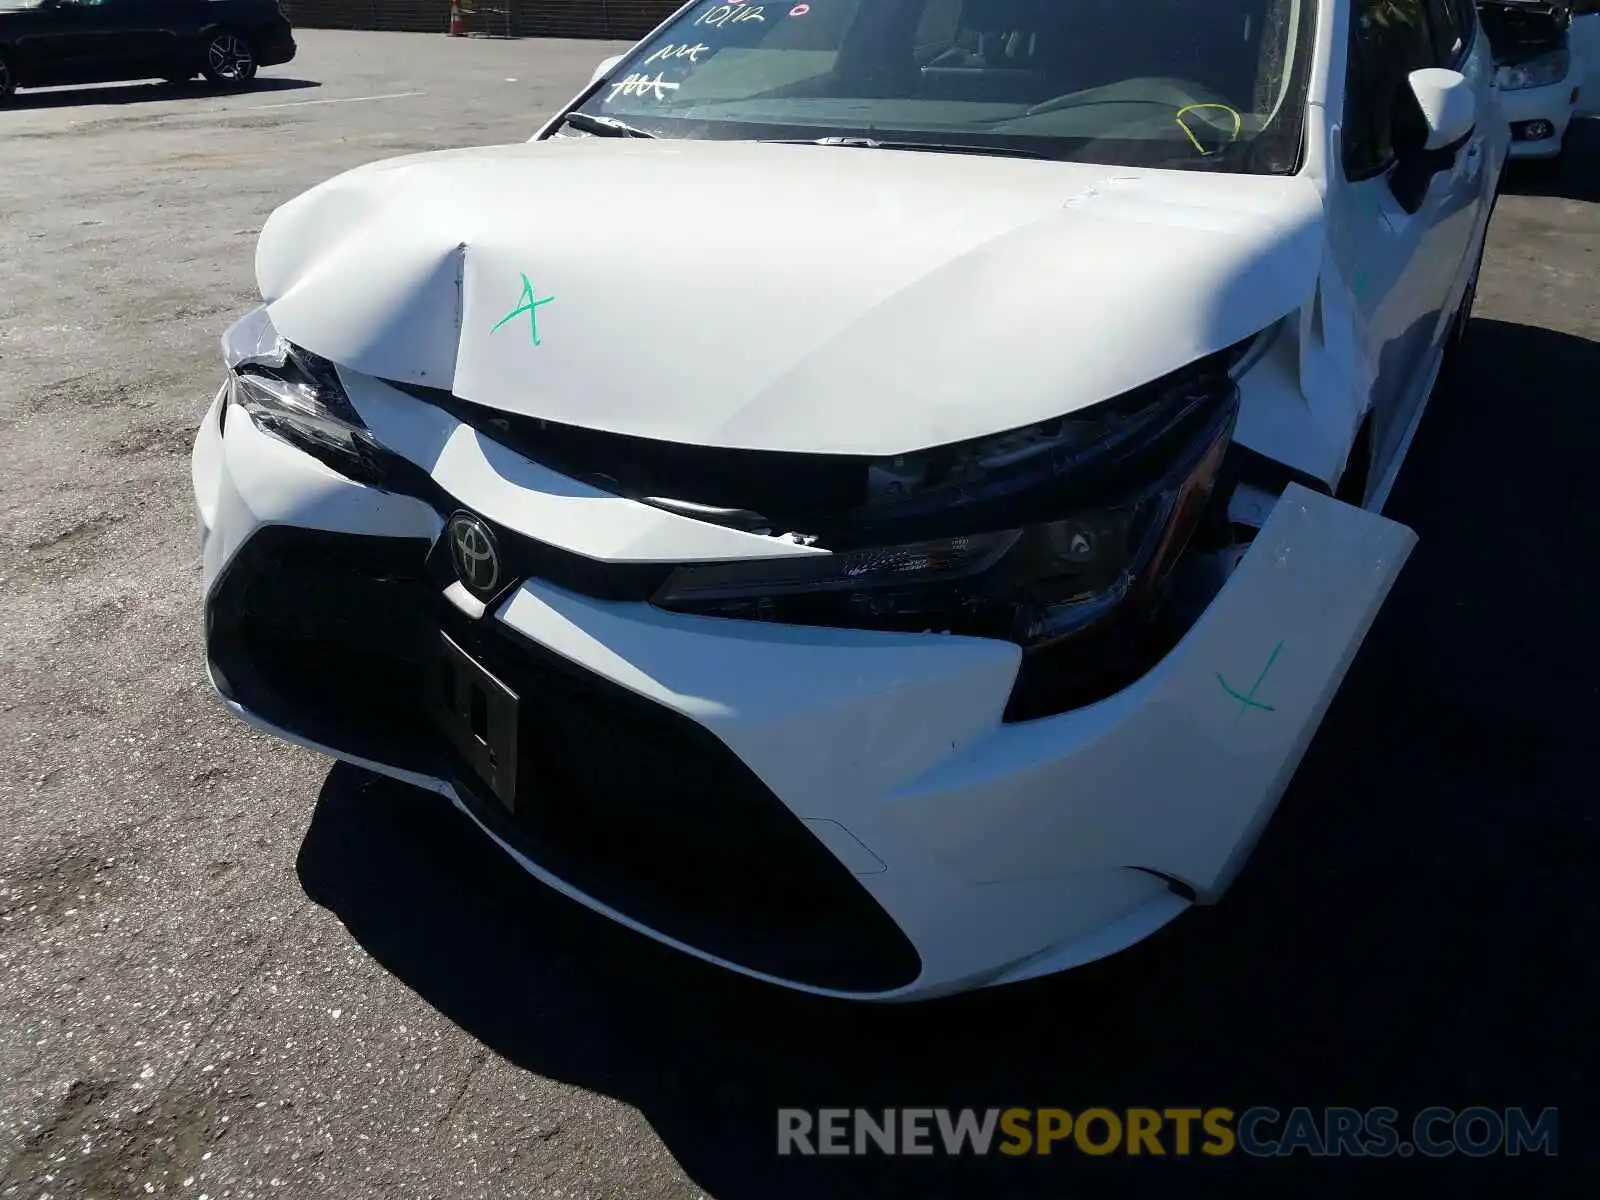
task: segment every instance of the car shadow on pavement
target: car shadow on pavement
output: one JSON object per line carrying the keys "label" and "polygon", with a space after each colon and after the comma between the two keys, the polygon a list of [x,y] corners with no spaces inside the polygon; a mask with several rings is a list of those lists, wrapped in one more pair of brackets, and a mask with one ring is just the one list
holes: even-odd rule
{"label": "car shadow on pavement", "polygon": [[40,110],[78,106],[144,103],[321,88],[322,82],[288,77],[261,77],[247,85],[224,85],[196,79],[179,83],[155,81],[107,86],[88,86],[15,92],[6,107],[13,111]]}
{"label": "car shadow on pavement", "polygon": [[1427,1105],[1560,1107],[1564,1157],[1360,1164],[1365,1179],[1411,1169],[1458,1195],[1506,1194],[1508,1168],[1543,1198],[1568,1194],[1593,1081],[1592,997],[1600,992],[1593,865],[1600,853],[1588,749],[1600,712],[1593,674],[1600,652],[1591,578],[1600,525],[1592,484],[1600,443],[1592,402],[1600,344],[1546,330],[1478,319],[1469,333],[1461,369],[1436,397],[1387,511],[1422,537],[1255,856],[1219,907],[1194,911],[1133,950],[1057,978],[913,1006],[850,1005],[795,995],[712,968],[614,925],[532,881],[444,800],[343,765],[328,774],[296,865],[307,895],[336,914],[370,955],[473,1037],[522,1069],[614,1096],[639,1109],[695,1183],[721,1200],[839,1197],[1227,1195],[1269,1180],[1281,1195],[1350,1195],[1353,1160],[1088,1157],[1074,1150],[1024,1158],[780,1158],[776,1152],[779,1107],[1198,1107],[1391,1106],[1409,1117]]}
{"label": "car shadow on pavement", "polygon": [[1532,161],[1512,162],[1502,189],[1509,194],[1547,196],[1581,201],[1600,202],[1600,118],[1575,120],[1569,128],[1563,153],[1559,161],[1554,163]]}

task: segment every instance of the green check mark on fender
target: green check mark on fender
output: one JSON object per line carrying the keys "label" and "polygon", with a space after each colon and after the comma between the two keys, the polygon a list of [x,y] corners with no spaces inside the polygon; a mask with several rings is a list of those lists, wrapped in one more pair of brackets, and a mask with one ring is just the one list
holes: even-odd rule
{"label": "green check mark on fender", "polygon": [[1242,716],[1249,708],[1272,713],[1276,708],[1255,698],[1284,646],[1284,642],[1280,640],[1271,652],[1255,681],[1247,693],[1242,693],[1235,688],[1218,672],[1215,677],[1223,690],[1240,704],[1236,719]]}
{"label": "green check mark on fender", "polygon": [[537,346],[541,344],[538,328],[538,308],[554,301],[554,297],[537,298],[536,293],[526,273],[521,273],[522,293],[518,304],[493,326],[489,333],[495,333],[514,319],[524,314],[529,315],[531,340],[533,345]]}

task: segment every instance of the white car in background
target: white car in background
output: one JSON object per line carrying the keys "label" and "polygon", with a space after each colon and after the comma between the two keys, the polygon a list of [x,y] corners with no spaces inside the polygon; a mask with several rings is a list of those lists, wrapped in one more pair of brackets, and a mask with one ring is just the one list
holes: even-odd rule
{"label": "white car in background", "polygon": [[1501,103],[1512,132],[1511,157],[1552,161],[1561,157],[1570,120],[1600,112],[1600,0],[1478,0],[1482,23],[1493,48]]}
{"label": "white car in background", "polygon": [[255,263],[263,304],[224,335],[225,376],[193,449],[211,678],[234,713],[282,737],[444,795],[545,884],[636,930],[748,975],[824,995],[900,1001],[1045,975],[1118,951],[1225,891],[1263,830],[1416,539],[1381,513],[1445,359],[1465,331],[1508,139],[1488,46],[1461,0],[833,0],[758,5],[696,1],[615,61],[528,143],[411,156],[354,169],[283,205],[264,226]]}

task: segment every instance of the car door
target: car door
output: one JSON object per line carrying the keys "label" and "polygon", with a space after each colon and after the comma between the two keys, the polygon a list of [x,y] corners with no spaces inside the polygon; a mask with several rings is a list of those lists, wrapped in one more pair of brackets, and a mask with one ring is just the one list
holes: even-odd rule
{"label": "car door", "polygon": [[68,22],[52,7],[0,8],[0,41],[6,45],[13,70],[22,86],[46,86],[56,81],[64,48],[63,34],[68,32]]}
{"label": "car door", "polygon": [[164,0],[63,0],[56,11],[62,22],[60,60],[66,73],[75,81],[132,79],[156,74],[158,65],[172,54],[173,38],[164,28]]}
{"label": "car door", "polygon": [[20,65],[20,73],[35,86],[72,83],[93,75],[95,63],[107,47],[100,35],[101,23],[93,5],[75,0],[57,0],[56,4],[8,14],[18,29],[11,40]]}
{"label": "car door", "polygon": [[1575,0],[1569,36],[1572,52],[1577,68],[1575,75],[1581,90],[1576,116],[1591,116],[1600,114],[1600,0]]}
{"label": "car door", "polygon": [[1449,319],[1470,277],[1474,239],[1480,235],[1493,192],[1494,140],[1492,122],[1481,121],[1449,169],[1434,176],[1413,212],[1394,193],[1394,114],[1412,71],[1444,64],[1471,73],[1487,107],[1492,69],[1482,39],[1450,36],[1448,22],[1438,20],[1441,4],[1441,0],[1354,0],[1343,113],[1344,186],[1334,190],[1330,227],[1334,253],[1351,288],[1361,377],[1368,383],[1369,408],[1367,502],[1378,505],[1387,494],[1435,375]]}
{"label": "car door", "polygon": [[1478,268],[1479,254],[1499,180],[1499,169],[1509,144],[1509,132],[1497,111],[1492,47],[1479,27],[1473,0],[1430,0],[1427,12],[1438,66],[1461,73],[1473,90],[1477,121],[1466,145],[1456,155],[1448,169],[1432,181],[1438,204],[1436,217],[1424,239],[1424,252],[1438,272],[1435,282],[1440,318],[1435,340],[1443,338]]}

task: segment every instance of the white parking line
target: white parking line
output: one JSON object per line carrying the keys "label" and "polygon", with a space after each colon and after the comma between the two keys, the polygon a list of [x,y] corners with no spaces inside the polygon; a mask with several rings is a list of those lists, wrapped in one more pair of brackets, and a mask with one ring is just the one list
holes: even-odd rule
{"label": "white parking line", "polygon": [[420,96],[426,94],[419,91],[413,92],[385,94],[343,98],[321,99],[292,102],[247,106],[248,110],[277,109],[281,108],[385,100]]}

